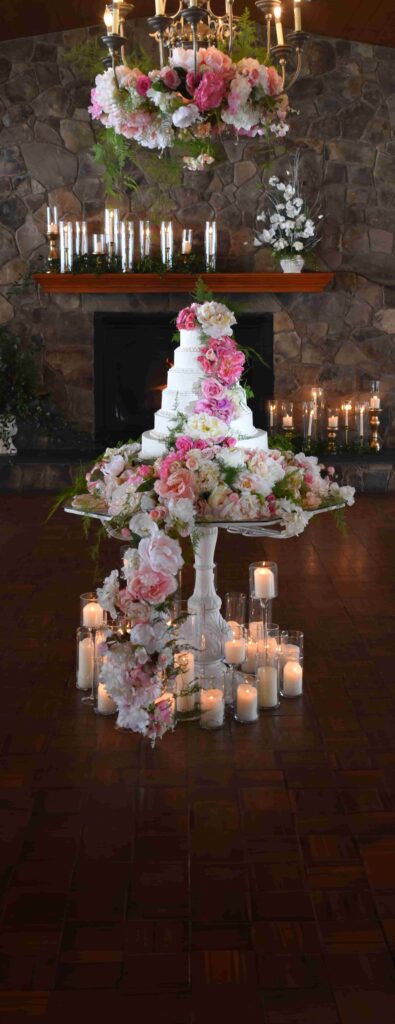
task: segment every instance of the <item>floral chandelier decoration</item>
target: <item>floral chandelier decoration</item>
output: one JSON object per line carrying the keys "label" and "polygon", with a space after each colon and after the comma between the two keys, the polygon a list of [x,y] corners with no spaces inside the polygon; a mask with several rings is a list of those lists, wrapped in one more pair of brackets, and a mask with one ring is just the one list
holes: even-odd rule
{"label": "floral chandelier decoration", "polygon": [[[294,0],[295,31],[284,41],[281,6],[268,0],[259,0],[257,6],[265,13],[266,45],[261,47],[248,11],[237,19],[233,13],[233,0],[227,0],[224,15],[215,15],[208,0],[201,5],[179,6],[174,15],[166,13],[166,0],[155,0],[156,14],[147,20],[159,47],[159,67],[131,66],[125,55],[124,21],[133,8],[129,4],[117,3],[107,6],[104,17],[108,35],[102,37],[109,54],[103,62],[107,69],[97,76],[91,97],[90,114],[114,135],[161,154],[181,144],[183,159],[189,169],[199,170],[214,160],[215,144],[223,137],[283,137],[288,131],[287,119],[289,104],[285,90],[288,59],[295,65],[288,84],[293,84],[300,73],[302,47],[306,36],[301,30],[300,0]],[[272,25],[276,26],[277,46],[272,46]]]}

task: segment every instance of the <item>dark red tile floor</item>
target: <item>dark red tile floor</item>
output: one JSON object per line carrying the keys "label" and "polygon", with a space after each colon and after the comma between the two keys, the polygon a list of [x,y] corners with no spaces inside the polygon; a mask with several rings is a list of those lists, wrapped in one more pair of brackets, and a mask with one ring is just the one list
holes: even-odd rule
{"label": "dark red tile floor", "polygon": [[[92,586],[91,565],[79,521],[60,513],[45,525],[48,496],[10,496],[1,497],[2,631],[0,865],[2,904],[0,951],[0,1020],[9,1023],[29,1018],[63,1024],[76,1017],[98,1023],[127,1019],[183,1024],[216,1024],[220,1020],[250,1024],[395,1024],[395,804],[394,497],[362,496],[347,517],[348,537],[340,536],[330,516],[318,517],[303,537],[287,542],[267,542],[264,553],[279,562],[280,596],[274,617],[284,625],[305,629],[307,691],[302,701],[285,704],[249,728],[233,724],[210,736],[194,724],[181,726],[154,751],[136,736],[115,731],[111,720],[99,720],[81,704],[73,682],[74,635],[80,593]],[[246,585],[248,562],[263,556],[263,543],[221,535],[218,550],[220,591]],[[117,542],[105,543],[105,570],[117,563]]]}

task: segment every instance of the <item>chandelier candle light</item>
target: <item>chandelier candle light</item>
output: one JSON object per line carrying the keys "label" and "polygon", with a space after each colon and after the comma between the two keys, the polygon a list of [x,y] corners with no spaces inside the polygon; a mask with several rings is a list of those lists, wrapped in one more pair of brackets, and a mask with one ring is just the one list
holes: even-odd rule
{"label": "chandelier candle light", "polygon": [[339,414],[337,409],[328,409],[327,429],[328,437],[328,451],[334,454],[337,450],[337,437],[339,426]]}

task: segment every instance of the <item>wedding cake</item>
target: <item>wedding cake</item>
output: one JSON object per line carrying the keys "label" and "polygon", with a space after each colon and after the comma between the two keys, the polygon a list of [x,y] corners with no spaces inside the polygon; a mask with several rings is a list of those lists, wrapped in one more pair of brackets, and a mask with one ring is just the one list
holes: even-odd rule
{"label": "wedding cake", "polygon": [[267,450],[268,446],[266,432],[253,426],[252,410],[248,407],[245,389],[241,386],[240,379],[244,369],[245,357],[232,335],[232,326],[236,321],[233,313],[222,303],[211,301],[198,304],[194,303],[180,312],[176,321],[181,341],[174,354],[174,365],[168,370],[167,385],[162,392],[161,409],[155,414],[154,429],[143,433],[141,457],[145,459],[157,458],[166,452],[169,436],[175,431],[197,440],[224,441],[233,439],[237,448]]}

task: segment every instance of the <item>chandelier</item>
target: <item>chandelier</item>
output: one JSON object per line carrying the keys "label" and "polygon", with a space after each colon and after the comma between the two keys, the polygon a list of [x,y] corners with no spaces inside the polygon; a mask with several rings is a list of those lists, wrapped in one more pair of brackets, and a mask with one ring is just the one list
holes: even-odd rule
{"label": "chandelier", "polygon": [[[158,43],[160,68],[164,66],[176,47],[191,48],[195,56],[196,71],[198,47],[219,46],[231,54],[240,19],[234,15],[233,8],[234,0],[224,0],[223,14],[216,14],[211,7],[211,0],[190,1],[180,0],[178,8],[172,15],[166,8],[167,0],[155,0],[155,15],[147,19],[150,35]],[[302,69],[302,53],[307,34],[302,31],[301,0],[293,0],[294,30],[284,36],[283,19],[283,5],[277,0],[255,0],[256,7],[263,12],[265,20],[265,37],[263,43],[268,54],[275,58],[280,67],[284,88],[289,89],[299,77]],[[103,61],[106,67],[115,66],[119,60],[124,61],[125,36],[124,31],[125,21],[133,9],[133,4],[115,1],[105,7],[104,20],[107,32],[103,40],[110,54]]]}

